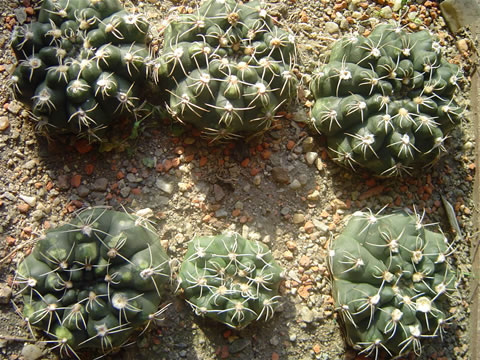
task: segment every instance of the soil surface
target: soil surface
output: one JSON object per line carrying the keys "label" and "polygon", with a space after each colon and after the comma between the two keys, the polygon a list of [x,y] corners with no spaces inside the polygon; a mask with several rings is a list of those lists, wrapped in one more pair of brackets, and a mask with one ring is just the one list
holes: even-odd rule
{"label": "soil surface", "polygon": [[[425,340],[421,359],[469,359],[470,242],[472,229],[472,189],[474,173],[474,134],[468,111],[465,120],[447,142],[448,154],[433,167],[403,178],[376,179],[363,172],[353,173],[336,165],[326,156],[325,139],[309,130],[304,123],[308,113],[308,81],[314,68],[328,58],[328,49],[334,40],[353,31],[368,32],[375,24],[397,18],[402,10],[402,22],[413,31],[427,27],[440,38],[446,58],[464,67],[466,77],[457,100],[468,107],[470,62],[475,46],[468,33],[455,36],[449,33],[435,1],[421,1],[396,8],[400,1],[269,0],[272,15],[296,35],[298,46],[298,68],[302,81],[296,101],[286,108],[271,130],[261,138],[248,143],[211,144],[199,136],[198,131],[183,128],[164,119],[147,122],[137,138],[116,144],[109,152],[80,143],[49,142],[36,136],[26,108],[11,97],[7,82],[16,62],[8,45],[14,24],[32,21],[32,5],[26,0],[19,2],[0,0],[0,216],[0,359],[59,358],[39,332],[30,333],[12,304],[22,307],[13,282],[16,266],[44,231],[71,219],[77,210],[88,206],[105,205],[134,212],[147,207],[154,211],[159,236],[176,267],[194,235],[209,235],[232,229],[250,239],[262,241],[270,247],[276,259],[285,269],[281,305],[271,321],[251,325],[240,332],[196,316],[182,298],[174,296],[175,278],[164,299],[165,304],[171,303],[164,319],[130,346],[106,358],[137,359],[273,359],[362,359],[355,351],[346,347],[331,295],[326,259],[329,242],[339,234],[351,213],[368,207],[375,212],[386,206],[425,209],[425,223],[439,222],[451,241],[456,241],[453,259],[460,277],[459,293],[451,299],[451,312],[459,315],[442,339]],[[155,42],[170,14],[194,10],[193,2],[150,1],[132,4],[148,14]],[[441,201],[443,195],[454,207],[463,236],[461,240],[453,234]],[[79,352],[80,359],[95,358],[98,354]]]}

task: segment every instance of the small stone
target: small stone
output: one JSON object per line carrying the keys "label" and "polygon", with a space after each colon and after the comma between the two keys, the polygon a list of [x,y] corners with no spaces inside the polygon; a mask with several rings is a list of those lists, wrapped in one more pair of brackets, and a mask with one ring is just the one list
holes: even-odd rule
{"label": "small stone", "polygon": [[302,185],[299,180],[295,179],[294,179],[289,186],[292,190],[296,190],[300,189]]}
{"label": "small stone", "polygon": [[312,323],[314,319],[314,314],[312,310],[305,306],[304,305],[300,311],[300,315],[303,322],[304,321],[306,323]]}
{"label": "small stone", "polygon": [[320,194],[318,190],[314,190],[312,193],[307,195],[307,200],[312,201],[318,201],[320,198]]}
{"label": "small stone", "polygon": [[79,196],[83,198],[87,197],[90,192],[90,191],[87,186],[86,186],[82,184],[77,188],[77,192]]}
{"label": "small stone", "polygon": [[32,196],[29,196],[20,194],[19,197],[21,199],[30,206],[33,207],[35,207],[36,203],[36,197]]}
{"label": "small stone", "polygon": [[8,304],[10,300],[12,293],[12,289],[8,286],[5,284],[0,284],[0,304]]}
{"label": "small stone", "polygon": [[259,186],[261,183],[261,176],[262,175],[258,174],[254,176],[253,181],[254,185]]}
{"label": "small stone", "polygon": [[317,170],[322,171],[324,168],[324,164],[322,160],[320,159],[322,158],[317,158],[315,162],[315,167],[316,165]]}
{"label": "small stone", "polygon": [[282,184],[288,184],[290,181],[288,173],[288,170],[282,167],[273,167],[271,171],[272,177],[275,182]]}
{"label": "small stone", "polygon": [[67,175],[59,175],[57,179],[56,184],[60,190],[68,190],[70,187],[70,183]]}
{"label": "small stone", "polygon": [[131,191],[131,188],[127,186],[123,187],[120,191],[120,195],[124,198],[127,198]]}
{"label": "small stone", "polygon": [[393,15],[393,12],[391,7],[389,6],[384,6],[380,11],[380,16],[385,19],[391,19]]}
{"label": "small stone", "polygon": [[299,224],[304,222],[305,220],[305,216],[303,214],[297,213],[298,214],[294,214],[292,219],[294,224]]}
{"label": "small stone", "polygon": [[108,179],[103,177],[101,178],[96,179],[93,185],[93,189],[96,191],[104,191],[107,189],[108,183]]}
{"label": "small stone", "polygon": [[307,268],[309,267],[311,263],[311,259],[308,256],[304,255],[300,257],[299,264],[299,265],[305,268]]}
{"label": "small stone", "polygon": [[223,218],[228,216],[228,212],[224,209],[220,209],[215,212],[215,217],[218,218]]}
{"label": "small stone", "polygon": [[320,221],[316,219],[313,219],[312,221],[315,226],[319,231],[322,234],[327,234],[329,230],[328,225],[327,225]]}
{"label": "small stone", "polygon": [[314,138],[309,136],[310,137],[306,137],[302,144],[303,152],[306,153],[310,152],[314,147]]}
{"label": "small stone", "polygon": [[178,185],[179,191],[184,192],[189,190],[190,189],[190,185],[188,183],[180,182],[176,185]]}
{"label": "small stone", "polygon": [[293,241],[290,240],[286,242],[286,245],[288,249],[289,250],[293,252],[294,251],[297,249],[297,244]]}
{"label": "small stone", "polygon": [[132,173],[128,173],[126,177],[127,181],[134,183],[134,182],[138,182],[137,177]]}
{"label": "small stone", "polygon": [[157,188],[168,194],[171,194],[173,191],[173,185],[167,182],[162,179],[157,179],[155,184]]}
{"label": "small stone", "polygon": [[24,169],[28,169],[30,170],[34,168],[37,164],[37,161],[34,159],[28,161],[22,166]]}
{"label": "small stone", "polygon": [[318,157],[318,153],[316,152],[308,152],[305,154],[305,158],[308,164],[311,165],[313,164]]}
{"label": "small stone", "polygon": [[20,213],[25,214],[30,210],[30,206],[26,203],[21,203],[17,205],[17,208]]}
{"label": "small stone", "polygon": [[42,357],[43,355],[43,351],[41,348],[34,344],[28,344],[23,347],[23,348],[21,353],[25,360],[36,360]]}
{"label": "small stone", "polygon": [[283,255],[284,258],[289,261],[293,260],[294,256],[293,258],[293,253],[290,251],[288,250],[284,252]]}
{"label": "small stone", "polygon": [[457,47],[460,52],[467,52],[469,48],[468,43],[465,39],[461,39],[457,41],[456,44]]}
{"label": "small stone", "polygon": [[214,184],[213,187],[215,200],[218,202],[222,200],[225,196],[225,193],[220,185],[216,184]]}
{"label": "small stone", "polygon": [[285,216],[289,214],[290,212],[290,208],[288,207],[282,207],[280,211],[281,215]]}
{"label": "small stone", "polygon": [[7,116],[0,116],[0,131],[3,131],[7,129],[10,125],[9,120]]}
{"label": "small stone", "polygon": [[42,210],[37,210],[33,211],[31,215],[34,220],[39,221],[44,217],[44,214]]}
{"label": "small stone", "polygon": [[10,102],[8,105],[8,108],[7,108],[9,112],[15,115],[18,115],[21,109],[20,105],[14,102]]}
{"label": "small stone", "polygon": [[339,25],[334,22],[327,22],[325,25],[325,30],[330,34],[334,34],[339,32]]}

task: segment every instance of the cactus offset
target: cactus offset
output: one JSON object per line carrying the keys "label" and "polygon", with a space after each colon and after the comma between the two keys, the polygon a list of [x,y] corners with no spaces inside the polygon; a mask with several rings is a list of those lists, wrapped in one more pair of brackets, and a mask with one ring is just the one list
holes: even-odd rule
{"label": "cactus offset", "polygon": [[118,0],[44,0],[36,22],[16,27],[12,37],[11,46],[18,60],[18,64],[10,80],[15,98],[31,106],[31,118],[38,122],[36,128],[44,135],[56,135],[70,133],[85,137],[90,141],[100,140],[106,137],[108,127],[124,116],[142,117],[141,87],[146,81],[146,72],[145,63],[148,59],[149,53],[146,43],[148,23],[142,15],[124,10]]}
{"label": "cactus offset", "polygon": [[333,281],[332,285],[335,302],[344,324],[348,343],[363,354],[377,356],[383,349],[392,356],[404,355],[413,350],[418,356],[421,351],[421,339],[442,336],[446,326],[451,321],[453,316],[443,309],[443,298],[452,296],[457,286],[456,274],[448,259],[453,251],[444,235],[430,230],[428,225],[422,225],[423,216],[403,211],[396,211],[388,215],[369,212],[355,212],[340,236],[334,241],[333,248],[330,252],[329,264]]}
{"label": "cactus offset", "polygon": [[201,130],[205,136],[215,140],[229,139],[266,130],[270,127],[278,109],[296,94],[296,77],[292,70],[295,53],[294,38],[292,34],[277,27],[272,19],[267,13],[262,2],[254,0],[244,4],[238,3],[234,0],[207,0],[192,14],[181,14],[171,21],[164,33],[164,49],[157,61],[151,65],[153,76],[158,80],[170,83],[168,109],[172,117],[181,122],[192,124]]}
{"label": "cactus offset", "polygon": [[23,295],[23,306],[22,314],[28,326],[38,327],[54,340],[64,355],[76,355],[75,350],[85,348],[97,348],[106,353],[125,344],[136,329],[145,328],[163,312],[158,309],[161,299],[162,286],[170,279],[169,259],[160,244],[159,239],[148,222],[146,213],[131,215],[102,208],[82,210],[73,222],[49,231],[36,244],[31,254],[19,264],[16,275],[16,282],[21,288],[19,293]]}
{"label": "cactus offset", "polygon": [[227,233],[220,235],[194,238],[190,243],[179,273],[180,286],[183,290],[185,298],[195,311],[197,315],[206,316],[234,328],[243,328],[253,321],[262,319],[267,320],[272,317],[279,300],[278,289],[280,283],[282,270],[277,264],[267,247],[260,243],[247,240],[235,233]]}
{"label": "cactus offset", "polygon": [[311,127],[327,136],[330,156],[337,162],[352,169],[365,168],[379,176],[395,176],[432,163],[445,151],[444,142],[451,130],[461,121],[464,110],[452,98],[462,76],[457,65],[451,64],[442,58],[439,45],[427,31],[408,33],[391,25],[382,24],[376,27],[368,37],[351,35],[335,43],[331,53],[329,63],[320,68],[310,86],[315,102],[311,110]]}

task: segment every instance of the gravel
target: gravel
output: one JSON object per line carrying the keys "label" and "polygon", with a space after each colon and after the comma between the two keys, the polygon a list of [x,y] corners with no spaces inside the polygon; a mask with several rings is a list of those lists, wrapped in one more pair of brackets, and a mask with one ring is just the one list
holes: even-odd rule
{"label": "gravel", "polygon": [[[297,35],[298,47],[298,69],[304,84],[294,105],[286,110],[290,116],[279,119],[275,128],[259,139],[232,151],[228,144],[211,145],[191,131],[173,134],[171,125],[150,124],[140,141],[130,143],[128,151],[99,152],[95,149],[85,154],[77,154],[73,142],[52,143],[35,136],[25,107],[10,98],[6,82],[14,59],[7,45],[11,33],[7,26],[20,10],[29,5],[28,0],[21,3],[0,0],[0,10],[5,21],[0,23],[0,62],[5,67],[0,73],[0,152],[0,231],[6,236],[0,238],[0,290],[11,288],[16,265],[45,230],[71,219],[75,211],[87,205],[106,205],[133,211],[148,207],[152,209],[158,234],[174,263],[180,261],[193,235],[209,235],[229,229],[266,243],[285,270],[280,309],[271,321],[235,331],[196,316],[181,298],[173,296],[174,284],[165,297],[165,303],[172,302],[163,320],[134,344],[114,355],[120,359],[260,359],[355,359],[356,353],[346,347],[333,305],[326,261],[329,243],[342,229],[350,214],[367,207],[376,212],[386,205],[392,206],[426,208],[425,221],[440,223],[451,240],[450,228],[439,196],[443,194],[454,206],[461,229],[468,238],[472,231],[474,158],[473,147],[475,138],[472,125],[468,120],[453,134],[447,145],[449,154],[432,168],[402,179],[374,179],[364,173],[353,173],[334,164],[326,157],[325,138],[310,135],[303,123],[310,99],[306,83],[315,66],[327,59],[329,47],[334,39],[355,30],[362,33],[398,14],[386,1],[280,0],[271,2],[272,12]],[[454,258],[461,277],[459,297],[451,300],[456,313],[463,314],[449,329],[443,339],[426,340],[423,355],[418,359],[469,359],[468,306],[470,266],[469,243],[457,243]],[[448,58],[462,65],[467,73],[472,70],[471,57],[472,45],[467,32],[453,37],[435,9],[429,9],[423,19],[425,26],[440,37]],[[56,355],[43,350],[42,341],[24,346],[21,341],[10,341],[2,348],[0,357],[33,359],[42,358],[54,359]],[[0,323],[1,333],[22,338],[32,336],[10,303],[1,305]],[[147,1],[137,5],[149,15],[154,31],[158,33],[161,21],[172,8],[180,3]],[[458,100],[468,106],[468,82]],[[94,358],[93,354],[80,352],[81,359]],[[422,5],[416,4],[418,17],[422,14]],[[182,2],[179,9],[194,11]],[[20,299],[13,297],[14,302],[21,306]]]}

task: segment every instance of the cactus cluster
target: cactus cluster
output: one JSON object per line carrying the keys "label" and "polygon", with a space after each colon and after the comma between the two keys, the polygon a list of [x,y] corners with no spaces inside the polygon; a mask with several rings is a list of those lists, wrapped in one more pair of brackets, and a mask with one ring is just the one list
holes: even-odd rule
{"label": "cactus cluster", "polygon": [[169,260],[160,244],[159,240],[148,221],[146,212],[131,215],[102,208],[94,208],[81,211],[73,222],[49,231],[36,244],[31,253],[18,266],[16,277],[24,303],[22,314],[27,325],[41,328],[65,355],[76,355],[75,350],[85,348],[96,348],[105,353],[125,344],[135,330],[147,327],[163,311],[158,309],[161,299],[162,287],[170,278]]}
{"label": "cactus cluster", "polygon": [[278,290],[281,278],[282,270],[277,264],[268,248],[261,243],[248,240],[235,233],[227,233],[215,236],[196,237],[191,241],[179,272],[179,285],[182,289],[187,302],[191,305],[197,315],[206,316],[234,328],[243,328],[253,321],[263,319],[268,320],[273,314],[279,299]]}
{"label": "cactus cluster", "polygon": [[10,80],[15,97],[30,106],[32,118],[37,121],[37,129],[46,135],[72,133],[85,137],[90,141],[99,140],[106,136],[108,127],[126,115],[143,116],[141,87],[146,78],[146,64],[150,55],[146,45],[148,24],[143,15],[125,10],[118,0],[44,0],[38,15],[38,21],[16,27],[12,35],[11,46],[19,62]]}
{"label": "cactus cluster", "polygon": [[380,351],[384,350],[392,356],[406,354],[412,350],[418,355],[421,350],[421,339],[442,336],[445,328],[454,316],[443,309],[442,298],[451,297],[456,290],[457,282],[456,273],[447,260],[453,251],[444,235],[430,230],[428,225],[422,225],[423,215],[399,210],[387,215],[369,212],[355,212],[343,232],[335,241],[330,253],[329,263],[333,280],[332,285],[335,302],[344,324],[348,343],[365,354],[378,356]]}
{"label": "cactus cluster", "polygon": [[234,0],[207,0],[191,14],[180,14],[170,22],[164,32],[164,49],[152,67],[152,73],[155,80],[168,83],[169,100],[167,107],[171,116],[180,122],[192,124],[202,131],[205,136],[215,140],[229,139],[266,130],[270,127],[278,109],[296,94],[297,80],[293,70],[295,51],[294,38],[292,34],[276,26],[273,18],[268,15],[263,2],[256,0],[245,3],[238,3]]}
{"label": "cactus cluster", "polygon": [[329,154],[336,162],[353,169],[358,167],[365,168],[379,176],[393,176],[409,173],[414,168],[431,164],[445,151],[444,142],[450,130],[461,121],[464,109],[455,102],[452,98],[462,76],[458,66],[447,62],[441,55],[441,47],[426,30],[409,33],[391,24],[381,24],[374,28],[368,37],[353,34],[334,43],[328,63],[321,67],[310,85],[315,102],[311,111],[310,125],[319,132],[327,136]]}

